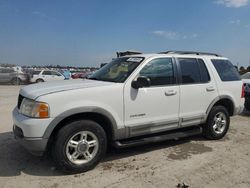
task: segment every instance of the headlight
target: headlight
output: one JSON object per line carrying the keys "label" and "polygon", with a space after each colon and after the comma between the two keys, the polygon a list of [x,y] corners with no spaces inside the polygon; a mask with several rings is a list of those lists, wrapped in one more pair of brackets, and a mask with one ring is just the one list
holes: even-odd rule
{"label": "headlight", "polygon": [[25,98],[24,98],[20,108],[20,112],[24,115],[25,115],[29,117],[40,118],[48,118],[49,116],[49,106],[48,104],[43,102],[39,102]]}

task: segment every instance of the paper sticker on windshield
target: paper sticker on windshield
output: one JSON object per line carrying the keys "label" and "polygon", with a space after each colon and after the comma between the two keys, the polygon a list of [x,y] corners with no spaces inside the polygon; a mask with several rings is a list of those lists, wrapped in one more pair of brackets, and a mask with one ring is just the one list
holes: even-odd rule
{"label": "paper sticker on windshield", "polygon": [[140,62],[144,59],[143,58],[133,57],[129,58],[126,60],[129,62]]}

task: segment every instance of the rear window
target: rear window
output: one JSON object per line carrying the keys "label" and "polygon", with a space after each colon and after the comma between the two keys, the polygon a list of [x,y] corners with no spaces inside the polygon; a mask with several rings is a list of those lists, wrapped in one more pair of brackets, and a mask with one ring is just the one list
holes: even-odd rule
{"label": "rear window", "polygon": [[230,61],[227,60],[213,59],[211,60],[214,66],[222,81],[236,81],[241,80],[239,73],[237,71]]}

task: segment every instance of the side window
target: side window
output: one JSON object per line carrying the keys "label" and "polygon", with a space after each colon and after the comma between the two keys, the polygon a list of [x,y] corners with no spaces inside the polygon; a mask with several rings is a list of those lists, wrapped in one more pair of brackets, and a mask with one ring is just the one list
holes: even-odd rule
{"label": "side window", "polygon": [[239,73],[237,71],[230,61],[226,60],[217,59],[213,59],[211,60],[220,77],[222,81],[236,81],[241,80]]}
{"label": "side window", "polygon": [[57,73],[59,72],[51,71],[51,74],[57,76],[61,76],[61,74]]}
{"label": "side window", "polygon": [[4,68],[3,70],[2,68],[2,73],[14,73],[15,71],[13,69],[9,68]]}
{"label": "side window", "polygon": [[146,64],[140,72],[139,74],[140,76],[144,76],[150,78],[151,82],[151,86],[167,85],[174,84],[175,84],[175,79],[174,72],[173,63],[171,58],[157,58],[159,59],[155,59]]}
{"label": "side window", "polygon": [[201,78],[199,65],[196,59],[192,58],[178,58],[179,62],[181,71],[182,80],[182,84],[188,84],[199,83],[201,82]]}
{"label": "side window", "polygon": [[202,59],[198,59],[199,66],[200,68],[201,82],[202,83],[206,83],[210,81],[210,76],[208,72],[207,68],[203,60]]}
{"label": "side window", "polygon": [[43,71],[42,75],[51,75],[51,71]]}
{"label": "side window", "polygon": [[35,75],[39,75],[41,71],[33,71],[34,76]]}

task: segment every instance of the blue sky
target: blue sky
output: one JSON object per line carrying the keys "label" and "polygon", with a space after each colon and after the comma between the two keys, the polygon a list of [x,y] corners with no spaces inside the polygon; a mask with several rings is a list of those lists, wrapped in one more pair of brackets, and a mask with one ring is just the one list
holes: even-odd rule
{"label": "blue sky", "polygon": [[0,0],[0,63],[12,63],[22,65],[46,65],[50,64],[86,66],[98,66],[103,62],[108,62],[114,57],[116,51],[129,50],[135,50],[145,52],[157,52],[167,50],[193,50],[213,52],[219,53],[230,58],[234,64],[238,63],[245,66],[249,65],[250,57],[250,0],[191,0],[187,1],[181,0],[128,0],[124,1],[120,0],[109,0],[103,1],[91,0],[87,1],[83,0],[45,0],[41,1],[27,0]]}

